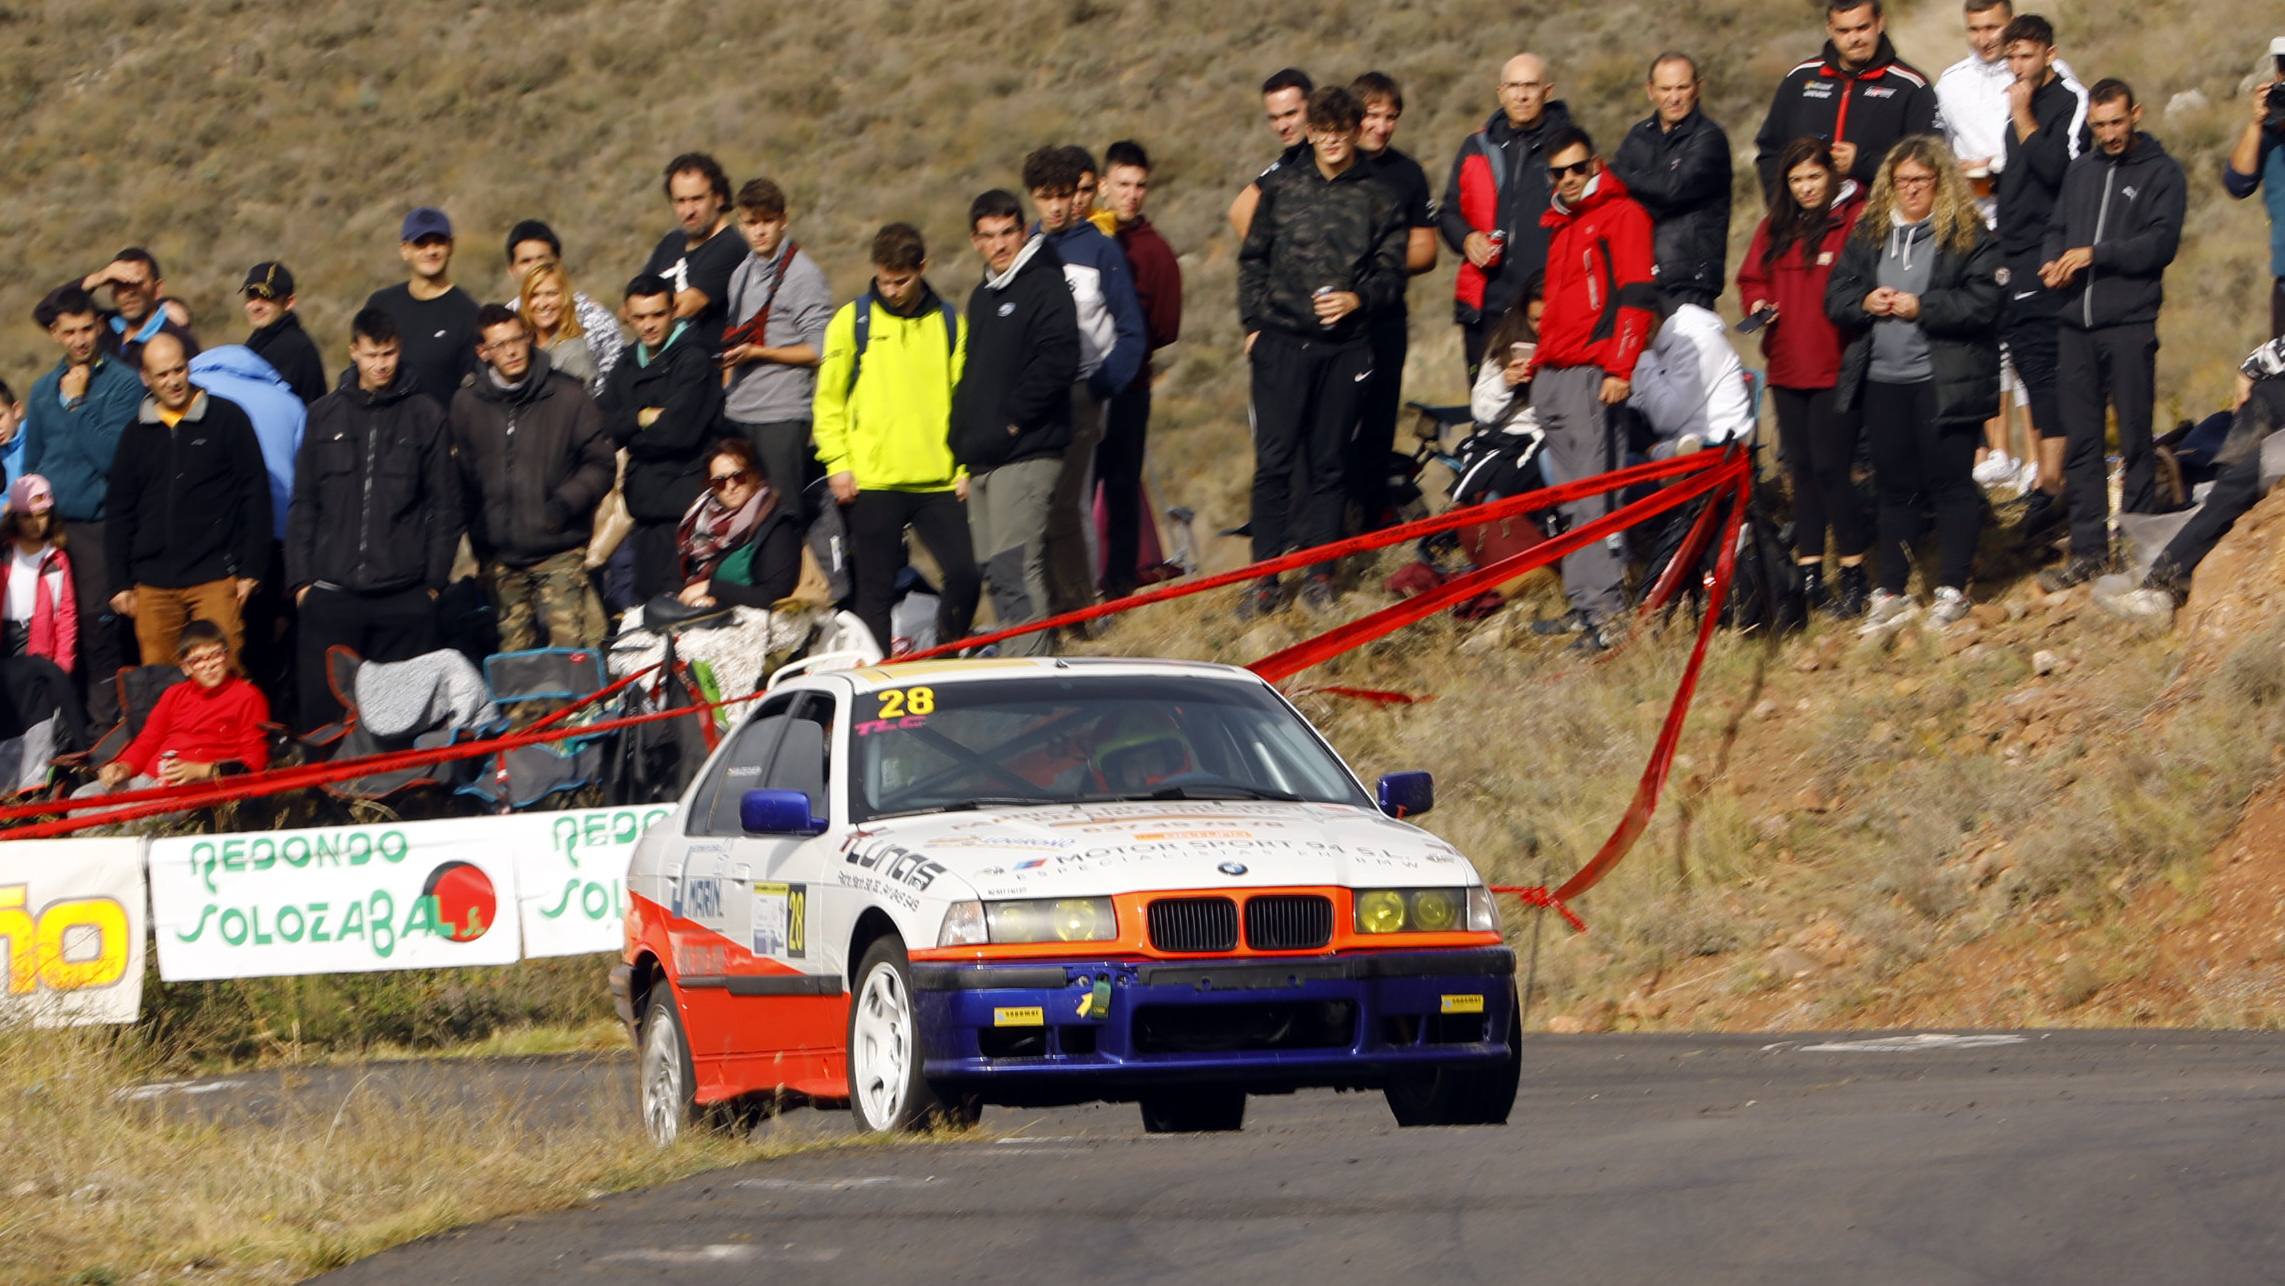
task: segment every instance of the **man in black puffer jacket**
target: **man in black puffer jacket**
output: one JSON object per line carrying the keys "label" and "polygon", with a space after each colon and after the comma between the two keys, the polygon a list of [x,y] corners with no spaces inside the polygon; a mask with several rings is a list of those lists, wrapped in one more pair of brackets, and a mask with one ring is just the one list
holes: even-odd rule
{"label": "man in black puffer jacket", "polygon": [[1758,171],[1766,199],[1774,205],[1786,179],[1779,169],[1782,153],[1796,138],[1813,137],[1829,143],[1840,171],[1869,191],[1887,153],[1902,137],[1937,131],[1940,115],[1932,79],[1901,59],[1886,34],[1883,0],[1825,0],[1827,40],[1818,56],[1794,66],[1781,82],[1756,138]]}
{"label": "man in black puffer jacket", "polygon": [[[1357,423],[1365,382],[1371,378],[1370,318],[1395,306],[1406,283],[1405,261],[1409,230],[1397,195],[1358,161],[1363,105],[1344,87],[1326,87],[1312,95],[1308,114],[1314,163],[1265,190],[1239,254],[1239,306],[1252,368],[1255,452],[1250,525],[1256,561],[1335,540],[1341,531],[1347,443]],[[1283,607],[1283,590],[1273,576],[1249,590],[1240,611],[1248,617]],[[1302,596],[1312,609],[1331,605],[1333,565],[1314,566]]]}
{"label": "man in black puffer jacket", "polygon": [[[950,440],[955,459],[967,473],[964,493],[973,548],[991,590],[997,624],[1005,626],[1036,620],[1048,609],[1047,537],[1053,497],[1073,435],[1071,387],[1081,358],[1076,306],[1059,256],[1043,235],[1025,236],[1021,205],[1012,193],[995,189],[978,196],[970,207],[972,239],[987,272],[968,299],[966,360],[952,402]],[[1053,641],[1044,631],[1007,640],[1001,650],[1012,655],[1045,655]],[[918,498],[910,520],[918,529],[922,515]]]}
{"label": "man in black puffer jacket", "polygon": [[1731,210],[1732,162],[1726,132],[1698,109],[1702,83],[1694,58],[1676,51],[1660,55],[1651,68],[1647,89],[1655,109],[1652,116],[1636,124],[1624,138],[1609,166],[1653,219],[1656,281],[1662,293],[1671,300],[1710,309],[1723,291]]}
{"label": "man in black puffer jacket", "polygon": [[2129,85],[2114,79],[2098,83],[2089,93],[2088,125],[2097,147],[2070,164],[2050,223],[2040,273],[2043,284],[2058,295],[2058,402],[2065,433],[2065,494],[2070,516],[2069,559],[2041,575],[2039,583],[2051,593],[2091,580],[2106,568],[2110,545],[2105,402],[2115,408],[2123,469],[2121,509],[2144,514],[2158,508],[2152,436],[2158,315],[2163,301],[2163,273],[2178,253],[2187,200],[2186,175],[2157,140],[2138,131],[2143,113]]}
{"label": "man in black puffer jacket", "polygon": [[317,727],[342,713],[328,681],[325,655],[334,644],[347,645],[368,661],[407,661],[439,646],[435,601],[447,582],[463,526],[459,482],[441,409],[420,391],[403,363],[396,320],[384,310],[359,311],[352,324],[351,368],[336,391],[313,403],[297,458],[284,547],[287,586],[301,612],[296,660],[301,727]]}
{"label": "man in black puffer jacket", "polygon": [[597,505],[612,485],[616,461],[602,414],[579,379],[552,369],[546,352],[535,351],[529,330],[519,313],[496,303],[480,310],[477,321],[479,371],[454,398],[449,425],[462,476],[472,545],[491,585],[503,652],[542,646],[567,647],[595,646],[606,626],[584,562]]}
{"label": "man in black puffer jacket", "polygon": [[629,357],[613,368],[600,398],[610,436],[630,457],[622,489],[633,530],[634,592],[639,601],[683,588],[676,539],[680,519],[702,490],[707,447],[720,428],[725,392],[706,337],[693,333],[692,323],[674,317],[674,287],[662,276],[642,275],[629,282],[625,309],[638,341]]}

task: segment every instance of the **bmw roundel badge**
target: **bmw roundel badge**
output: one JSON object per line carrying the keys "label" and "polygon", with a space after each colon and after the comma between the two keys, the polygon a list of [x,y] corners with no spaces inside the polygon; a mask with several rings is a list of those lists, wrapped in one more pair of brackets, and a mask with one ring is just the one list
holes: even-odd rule
{"label": "bmw roundel badge", "polygon": [[1244,864],[1233,861],[1220,863],[1217,869],[1222,874],[1233,877],[1243,876],[1247,873],[1248,869]]}

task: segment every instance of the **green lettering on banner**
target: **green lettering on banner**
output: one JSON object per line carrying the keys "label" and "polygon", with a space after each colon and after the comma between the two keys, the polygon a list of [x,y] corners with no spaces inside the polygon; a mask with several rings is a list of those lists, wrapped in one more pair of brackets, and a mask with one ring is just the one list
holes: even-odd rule
{"label": "green lettering on banner", "polygon": [[[244,945],[250,933],[250,926],[245,912],[241,908],[231,907],[222,911],[219,923],[219,931],[224,941],[230,946],[240,946]],[[233,919],[236,923],[235,933],[233,929]]]}
{"label": "green lettering on banner", "polygon": [[612,906],[613,896],[622,886],[615,881],[613,887],[608,889],[597,883],[588,883],[581,894],[582,909],[589,920],[599,922],[605,919]]}
{"label": "green lettering on banner", "polygon": [[394,900],[386,890],[376,890],[370,897],[368,909],[368,942],[376,955],[384,959],[389,958],[393,953],[398,937],[393,919],[395,907]]}
{"label": "green lettering on banner", "polygon": [[541,908],[542,918],[553,919],[561,918],[568,908],[574,895],[581,889],[581,881],[574,876],[566,882],[562,896],[553,908]]}
{"label": "green lettering on banner", "polygon": [[371,836],[362,831],[351,833],[346,839],[344,847],[351,866],[362,866],[369,862],[373,848]]}
{"label": "green lettering on banner", "polygon": [[299,943],[303,939],[306,929],[305,917],[300,906],[288,905],[278,911],[274,925],[276,936],[287,943]]}
{"label": "green lettering on banner", "polygon": [[282,859],[297,869],[306,867],[311,859],[311,845],[307,834],[296,833],[288,835],[280,846]]}
{"label": "green lettering on banner", "polygon": [[277,847],[275,841],[268,837],[261,837],[252,841],[249,847],[249,852],[252,858],[251,869],[255,871],[266,871],[274,867],[277,859]]}
{"label": "green lettering on banner", "polygon": [[365,922],[366,908],[361,900],[352,900],[347,905],[346,913],[338,938],[344,941],[353,938],[365,936]]}
{"label": "green lettering on banner", "polygon": [[202,935],[209,921],[216,915],[217,908],[210,903],[201,909],[196,925],[186,934],[177,929],[178,941],[187,943],[197,941]]}
{"label": "green lettering on banner", "polygon": [[189,861],[194,877],[200,880],[210,895],[217,893],[218,889],[213,878],[213,871],[216,860],[216,846],[210,841],[200,840],[191,845]]}
{"label": "green lettering on banner", "polygon": [[417,933],[433,937],[441,936],[445,932],[439,922],[440,903],[434,895],[427,895],[415,899],[409,908],[406,920],[401,930],[401,937],[409,939]]}
{"label": "green lettering on banner", "polygon": [[326,913],[329,908],[329,902],[316,902],[309,904],[311,919],[309,934],[310,941],[318,943],[328,943],[334,940],[326,931]]}
{"label": "green lettering on banner", "polygon": [[401,863],[410,852],[410,843],[401,831],[390,830],[382,833],[379,843],[379,851],[384,860],[393,863]]}

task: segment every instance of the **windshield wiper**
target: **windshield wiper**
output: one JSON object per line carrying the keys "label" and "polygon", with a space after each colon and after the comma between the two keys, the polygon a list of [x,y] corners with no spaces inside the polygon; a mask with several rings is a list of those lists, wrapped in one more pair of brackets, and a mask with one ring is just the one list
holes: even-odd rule
{"label": "windshield wiper", "polygon": [[1304,802],[1301,796],[1289,792],[1231,782],[1208,782],[1164,786],[1153,790],[1103,796],[1090,796],[1084,802],[1130,802],[1184,800],[1260,800],[1284,802]]}
{"label": "windshield wiper", "polygon": [[875,820],[887,818],[927,814],[972,811],[995,807],[1034,807],[1064,804],[1070,801],[1035,797],[986,797],[966,798],[948,802],[872,814]]}

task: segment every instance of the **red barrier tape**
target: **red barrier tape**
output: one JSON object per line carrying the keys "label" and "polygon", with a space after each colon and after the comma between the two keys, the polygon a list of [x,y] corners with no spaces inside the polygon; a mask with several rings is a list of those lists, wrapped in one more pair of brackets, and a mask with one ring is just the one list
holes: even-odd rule
{"label": "red barrier tape", "polygon": [[1320,685],[1300,690],[1291,694],[1295,697],[1314,695],[1335,696],[1382,705],[1407,706],[1426,703],[1436,699],[1433,694],[1417,695],[1394,691],[1354,687],[1343,685]]}
{"label": "red barrier tape", "polygon": [[1577,932],[1583,933],[1587,931],[1587,924],[1573,909],[1543,886],[1493,885],[1490,889],[1492,893],[1515,896],[1525,906],[1554,910]]}

